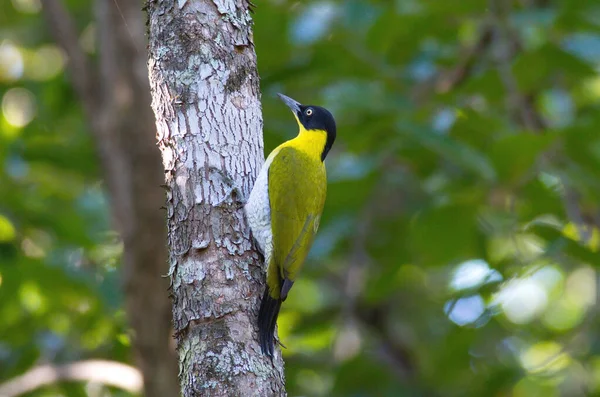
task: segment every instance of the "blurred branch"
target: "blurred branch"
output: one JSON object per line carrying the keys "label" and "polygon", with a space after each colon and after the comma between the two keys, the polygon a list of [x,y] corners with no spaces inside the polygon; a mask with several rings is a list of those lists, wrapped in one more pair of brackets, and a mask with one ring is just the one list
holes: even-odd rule
{"label": "blurred branch", "polygon": [[383,306],[378,307],[362,308],[356,308],[354,313],[359,320],[372,331],[376,333],[380,343],[378,351],[383,360],[389,363],[397,376],[405,381],[411,380],[415,374],[414,360],[408,347],[397,341],[397,337],[391,335],[386,326],[385,318],[390,311],[387,307]]}
{"label": "blurred branch", "polygon": [[[424,102],[432,92],[440,93],[446,93],[458,87],[467,80],[474,68],[480,55],[486,51],[492,42],[493,32],[493,25],[486,22],[482,26],[480,32],[473,45],[462,49],[459,63],[455,66],[445,70],[415,87],[410,95],[415,102]],[[351,45],[345,46],[346,50],[354,56],[360,61],[366,64],[378,73],[379,77],[392,85],[398,86],[398,89],[403,89],[402,82],[402,73],[398,72],[395,66],[389,65],[383,58],[364,47],[359,46],[360,40],[353,40]]]}
{"label": "blurred branch", "polygon": [[550,0],[520,0],[520,3],[525,7],[546,7],[550,4]]}
{"label": "blurred branch", "polygon": [[344,290],[344,294],[346,295],[344,313],[351,315],[354,311],[357,300],[364,288],[365,280],[364,273],[366,267],[370,264],[370,259],[366,251],[366,242],[371,226],[372,218],[369,204],[358,219],[360,226],[353,239],[353,250],[351,256],[351,261],[347,269]]}
{"label": "blurred branch", "polygon": [[119,388],[135,394],[141,393],[143,384],[141,372],[133,367],[119,362],[99,360],[87,360],[61,365],[43,365],[32,369],[20,376],[14,378],[0,385],[0,397],[14,397],[31,392],[41,387],[64,381],[77,381],[98,383]]}
{"label": "blurred branch", "polygon": [[461,50],[462,55],[458,57],[461,60],[453,67],[442,71],[423,83],[416,86],[411,94],[411,96],[415,102],[423,102],[427,100],[430,95],[434,93],[443,94],[455,89],[465,82],[470,76],[479,58],[489,47],[492,42],[493,34],[493,25],[485,21],[481,28],[478,36],[473,45],[466,47]]}
{"label": "blurred branch", "polygon": [[[366,249],[368,238],[372,230],[373,219],[378,213],[382,211],[382,201],[387,196],[383,193],[388,186],[384,180],[379,180],[375,185],[365,206],[358,217],[358,222],[360,227],[354,235],[352,242],[351,260],[348,269],[344,283],[344,292],[346,296],[345,303],[345,313],[350,314],[354,313],[358,298],[361,294],[364,288],[366,278],[364,276],[365,269],[372,263],[372,261]],[[383,155],[380,159],[380,169],[391,169],[397,166],[395,157],[396,153],[392,151]],[[394,203],[395,208],[399,208],[399,202]],[[395,200],[400,200],[396,195]]]}
{"label": "blurred branch", "polygon": [[493,30],[496,63],[498,72],[501,80],[507,92],[507,105],[517,122],[530,131],[540,133],[545,127],[544,121],[535,108],[535,101],[536,95],[533,93],[526,94],[521,92],[516,79],[512,71],[512,62],[521,50],[522,47],[518,36],[512,29],[509,24],[507,15],[510,11],[511,3],[501,0],[490,0],[490,13],[492,22]]}
{"label": "blurred branch", "polygon": [[167,272],[167,257],[165,220],[159,209],[166,197],[159,186],[165,182],[160,155],[155,143],[156,126],[154,116],[150,106],[151,101],[146,60],[145,18],[139,0],[95,0],[99,50],[98,69],[92,66],[78,44],[78,35],[71,17],[61,0],[44,0],[43,6],[49,29],[58,43],[68,55],[68,69],[76,93],[82,103],[94,138],[110,200],[112,220],[124,243],[122,278],[125,302],[129,323],[134,330],[133,349],[135,359],[144,376],[144,394],[149,397],[167,397],[180,395],[177,374],[177,363],[172,345],[171,308],[167,293],[168,282],[159,276]]}
{"label": "blurred branch", "polygon": [[373,52],[364,46],[360,46],[361,40],[351,40],[349,44],[345,44],[343,47],[359,61],[373,69],[379,77],[379,79],[384,81],[391,86],[396,86],[399,90],[402,85],[402,73],[397,70],[396,66],[390,65],[387,62],[384,58]]}
{"label": "blurred branch", "polygon": [[72,19],[68,11],[63,4],[61,0],[46,0],[42,2],[43,8],[43,14],[47,22],[48,27],[52,35],[59,46],[63,48],[67,56],[67,64],[75,91],[82,101],[88,117],[91,117],[97,105],[96,89],[97,85],[97,78],[94,70],[79,44],[78,38],[79,36]]}
{"label": "blurred branch", "polygon": [[583,244],[587,244],[592,237],[593,227],[593,220],[589,223],[587,222],[582,213],[580,203],[580,195],[575,189],[570,186],[569,182],[565,176],[561,176],[560,179],[563,186],[563,202],[568,219],[574,224],[578,232],[578,238]]}
{"label": "blurred branch", "polygon": [[[595,213],[591,215],[592,223],[596,228],[600,229],[600,208],[597,212],[596,210]],[[600,295],[599,293],[599,297],[600,299]]]}
{"label": "blurred branch", "polygon": [[439,93],[446,93],[457,87],[465,81],[469,76],[478,58],[489,46],[492,41],[493,33],[493,29],[492,25],[488,23],[484,23],[478,38],[472,46],[463,50],[463,54],[459,57],[461,60],[458,65],[451,69],[441,73],[437,78],[435,83],[436,91]]}
{"label": "blurred branch", "polygon": [[[360,226],[357,230],[352,241],[352,251],[349,264],[343,284],[343,289],[345,297],[344,301],[343,314],[347,323],[357,321],[375,334],[378,343],[377,354],[381,360],[387,362],[398,377],[408,383],[413,383],[415,372],[414,361],[408,346],[400,341],[398,337],[390,334],[386,326],[386,316],[390,313],[385,306],[369,307],[360,305],[359,298],[365,287],[365,274],[372,261],[366,249],[367,241],[372,231],[373,220],[377,212],[381,210],[382,198],[386,197],[382,192],[387,185],[382,179],[374,188],[366,206],[362,211],[358,218]],[[393,167],[393,156],[382,159],[382,168],[387,169]]]}

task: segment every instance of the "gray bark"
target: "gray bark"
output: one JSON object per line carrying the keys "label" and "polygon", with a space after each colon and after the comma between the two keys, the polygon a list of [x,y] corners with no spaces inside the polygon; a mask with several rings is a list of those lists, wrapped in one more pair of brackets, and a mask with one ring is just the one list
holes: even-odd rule
{"label": "gray bark", "polygon": [[149,69],[153,108],[156,116],[159,147],[162,153],[167,189],[167,222],[174,323],[180,363],[180,385],[184,396],[260,396],[285,395],[283,365],[280,354],[272,361],[261,353],[257,340],[256,318],[264,279],[261,259],[254,249],[241,206],[250,191],[263,160],[262,125],[259,85],[251,22],[247,0],[157,0],[148,2],[149,24]]}
{"label": "gray bark", "polygon": [[60,0],[43,0],[44,14],[54,38],[68,56],[68,67],[73,87],[81,101],[90,125],[101,162],[104,180],[107,184],[114,223],[124,241],[124,262],[123,267],[125,303],[129,321],[134,331],[133,346],[136,362],[143,374],[145,395],[149,397],[173,397],[179,394],[176,372],[176,361],[171,341],[170,305],[167,292],[168,284],[161,276],[167,272],[167,255],[164,215],[160,210],[165,195],[160,186],[163,182],[160,154],[155,145],[155,130],[147,74],[143,15],[138,0],[99,0],[95,1],[98,32],[99,61],[97,68],[83,52],[78,43],[78,34],[69,13]]}

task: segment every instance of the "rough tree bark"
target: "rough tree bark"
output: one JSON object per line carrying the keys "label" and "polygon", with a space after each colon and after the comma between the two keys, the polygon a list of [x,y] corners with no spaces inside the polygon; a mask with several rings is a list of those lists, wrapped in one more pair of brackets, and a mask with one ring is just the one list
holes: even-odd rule
{"label": "rough tree bark", "polygon": [[173,397],[179,395],[175,354],[171,346],[172,339],[170,305],[167,292],[168,282],[160,276],[167,272],[166,231],[164,225],[164,215],[160,210],[165,196],[160,186],[163,182],[160,154],[155,145],[155,130],[153,113],[150,107],[150,95],[146,65],[146,40],[144,36],[144,17],[141,11],[141,3],[136,0],[95,0],[99,61],[97,68],[81,49],[78,42],[78,35],[69,13],[60,0],[43,0],[43,10],[50,30],[58,44],[64,49],[68,59],[68,68],[73,86],[81,101],[93,133],[109,195],[114,223],[124,242],[124,292],[129,321],[134,331],[133,345],[137,364],[143,373],[145,395],[149,397]]}
{"label": "rough tree bark", "polygon": [[282,358],[279,354],[272,362],[261,353],[257,340],[256,318],[264,277],[259,256],[253,248],[241,205],[249,194],[263,159],[262,122],[258,77],[248,0],[150,0],[148,4],[149,24],[149,69],[153,108],[156,116],[158,145],[162,152],[167,189],[167,215],[174,322],[180,365],[180,382],[183,396],[260,396],[285,395]]}

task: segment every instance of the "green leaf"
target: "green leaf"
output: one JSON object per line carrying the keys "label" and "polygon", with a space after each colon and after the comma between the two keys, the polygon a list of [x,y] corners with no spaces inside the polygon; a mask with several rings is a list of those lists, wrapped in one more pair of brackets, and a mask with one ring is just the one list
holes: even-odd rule
{"label": "green leaf", "polygon": [[436,133],[429,129],[406,123],[400,124],[400,133],[404,136],[412,140],[417,142],[424,147],[436,153],[443,158],[460,167],[464,170],[477,176],[486,182],[490,182],[496,179],[495,171],[489,160],[484,154],[469,146],[444,135]]}
{"label": "green leaf", "polygon": [[508,184],[515,184],[523,181],[523,177],[528,173],[544,150],[548,148],[551,143],[555,141],[556,136],[548,134],[542,135],[536,135],[528,133],[521,133],[502,137],[492,144],[490,151],[490,157],[493,163],[500,182]]}
{"label": "green leaf", "polygon": [[455,96],[461,94],[478,96],[483,95],[487,102],[502,104],[505,99],[506,91],[503,83],[495,67],[478,72],[474,71],[472,76],[466,81],[462,87],[459,86],[454,92]]}
{"label": "green leaf", "polygon": [[558,191],[548,186],[541,181],[539,177],[528,182],[520,189],[518,194],[519,202],[519,214],[521,219],[532,219],[539,216],[547,214],[558,214],[562,215],[564,210],[564,205]]}
{"label": "green leaf", "polygon": [[600,267],[600,254],[591,250],[587,247],[565,236],[556,226],[538,223],[529,227],[528,229],[546,240],[548,244],[545,249],[545,254],[552,257],[561,254],[565,254],[574,259],[579,261],[596,267]]}
{"label": "green leaf", "polygon": [[594,174],[600,177],[600,138],[598,132],[600,129],[600,123],[594,120],[594,123],[590,123],[586,125],[578,125],[568,129],[564,133],[564,148],[571,161],[585,168],[589,172]]}
{"label": "green leaf", "polygon": [[468,145],[481,151],[485,151],[493,140],[498,134],[506,129],[501,119],[488,113],[475,111],[471,109],[456,109],[456,120],[450,131],[450,136],[454,139]]}
{"label": "green leaf", "polygon": [[583,78],[591,77],[595,75],[595,71],[592,66],[576,57],[564,51],[555,45],[551,44],[547,44],[534,51],[527,52],[519,56],[513,65],[512,70],[518,85],[521,90],[527,93],[541,90],[548,83],[550,78],[563,78],[570,84],[574,84],[578,82]]}
{"label": "green leaf", "polygon": [[364,396],[373,395],[372,391],[373,384],[377,385],[377,391],[376,395],[383,397],[409,395],[409,386],[401,384],[397,378],[392,373],[381,360],[375,360],[368,356],[358,356],[350,360],[341,364],[337,370],[336,380],[333,390],[336,396]]}
{"label": "green leaf", "polygon": [[419,213],[413,221],[410,231],[409,241],[413,256],[417,263],[431,265],[446,265],[457,261],[481,256],[481,252],[479,252],[476,210],[473,205],[463,205],[453,204],[440,207],[431,208]]}

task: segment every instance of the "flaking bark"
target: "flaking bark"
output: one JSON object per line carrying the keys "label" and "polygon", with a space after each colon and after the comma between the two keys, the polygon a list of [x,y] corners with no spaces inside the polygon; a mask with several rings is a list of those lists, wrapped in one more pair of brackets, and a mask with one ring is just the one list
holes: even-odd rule
{"label": "flaking bark", "polygon": [[149,2],[149,70],[154,110],[157,122],[157,141],[162,154],[167,190],[167,216],[173,303],[173,315],[180,365],[180,381],[183,396],[285,396],[283,366],[280,354],[272,361],[261,354],[257,339],[256,318],[264,277],[261,260],[252,245],[242,206],[250,191],[263,160],[262,123],[259,84],[248,4],[245,0],[161,0]]}

